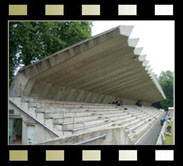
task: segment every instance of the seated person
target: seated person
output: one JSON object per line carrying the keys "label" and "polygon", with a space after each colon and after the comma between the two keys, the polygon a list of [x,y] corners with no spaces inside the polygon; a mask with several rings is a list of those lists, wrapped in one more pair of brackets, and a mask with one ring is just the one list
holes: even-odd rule
{"label": "seated person", "polygon": [[118,100],[116,100],[111,103],[113,104],[117,104],[118,102]]}
{"label": "seated person", "polygon": [[119,106],[123,106],[123,101],[124,100],[120,99],[117,104]]}
{"label": "seated person", "polygon": [[171,125],[167,126],[166,131],[169,133],[171,133],[171,126],[169,126]]}
{"label": "seated person", "polygon": [[142,100],[138,100],[135,105],[140,106],[138,107],[142,107]]}

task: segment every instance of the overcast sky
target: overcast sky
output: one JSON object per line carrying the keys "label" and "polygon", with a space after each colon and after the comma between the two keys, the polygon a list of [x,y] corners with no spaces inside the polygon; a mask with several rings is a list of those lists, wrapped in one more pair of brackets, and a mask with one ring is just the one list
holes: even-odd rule
{"label": "overcast sky", "polygon": [[165,71],[169,70],[174,71],[174,21],[93,21],[92,34],[92,36],[100,33],[117,26],[120,25],[134,25],[134,28],[130,36],[130,38],[140,38],[139,43],[138,41],[137,47],[144,47],[144,48],[141,54],[147,54],[146,59],[149,60],[149,65],[151,65],[151,68],[155,74],[160,75],[161,71]]}

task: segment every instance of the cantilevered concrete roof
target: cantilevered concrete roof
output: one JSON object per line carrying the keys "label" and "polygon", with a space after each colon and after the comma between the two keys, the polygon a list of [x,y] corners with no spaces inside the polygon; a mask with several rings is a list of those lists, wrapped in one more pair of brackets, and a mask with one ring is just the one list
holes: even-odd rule
{"label": "cantilevered concrete roof", "polygon": [[138,38],[132,39],[129,38],[131,31],[132,33],[133,26],[119,26],[117,27],[71,46],[55,53],[35,63],[21,69],[16,76],[10,89],[10,96],[32,95],[33,94],[41,97],[67,101],[75,101],[100,102],[104,101],[104,97],[107,96],[109,101],[117,97],[135,100],[141,99],[146,102],[153,103],[159,101],[164,100],[165,96],[149,65],[145,55],[141,55],[142,48],[135,48],[139,40]]}

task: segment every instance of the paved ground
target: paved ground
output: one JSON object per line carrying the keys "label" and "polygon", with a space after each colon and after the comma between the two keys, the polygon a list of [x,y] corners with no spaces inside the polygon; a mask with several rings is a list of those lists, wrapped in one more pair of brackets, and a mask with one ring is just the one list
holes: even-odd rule
{"label": "paved ground", "polygon": [[149,132],[146,133],[143,137],[137,144],[138,145],[155,145],[158,138],[158,134],[160,133],[162,126],[160,124],[160,119],[163,117],[161,117],[158,119],[157,120],[154,126],[153,125],[153,129],[152,127]]}

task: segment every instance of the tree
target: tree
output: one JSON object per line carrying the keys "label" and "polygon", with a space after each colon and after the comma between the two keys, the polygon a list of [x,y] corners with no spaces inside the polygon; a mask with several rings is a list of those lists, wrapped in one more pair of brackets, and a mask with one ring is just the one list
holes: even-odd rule
{"label": "tree", "polygon": [[18,67],[26,66],[35,62],[53,53],[87,38],[91,37],[91,31],[92,23],[88,22],[10,22],[9,27],[9,83],[13,80],[15,74],[14,74]]}
{"label": "tree", "polygon": [[165,94],[166,98],[166,100],[156,103],[152,104],[155,106],[166,110],[167,111],[168,111],[168,107],[173,107],[173,79],[174,77],[173,72],[168,70],[169,71],[162,71],[158,79],[159,82]]}

